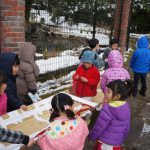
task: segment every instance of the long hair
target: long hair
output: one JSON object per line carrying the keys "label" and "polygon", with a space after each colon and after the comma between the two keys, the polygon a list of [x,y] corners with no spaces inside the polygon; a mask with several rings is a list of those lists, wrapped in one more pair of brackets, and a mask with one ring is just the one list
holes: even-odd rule
{"label": "long hair", "polygon": [[54,121],[55,118],[60,116],[61,111],[62,112],[65,112],[67,116],[69,119],[73,119],[75,116],[74,112],[70,109],[68,108],[69,109],[65,109],[65,106],[70,106],[70,108],[73,104],[73,101],[71,97],[68,95],[64,93],[60,93],[56,95],[52,98],[51,104],[52,106],[52,113],[50,117],[50,122]]}

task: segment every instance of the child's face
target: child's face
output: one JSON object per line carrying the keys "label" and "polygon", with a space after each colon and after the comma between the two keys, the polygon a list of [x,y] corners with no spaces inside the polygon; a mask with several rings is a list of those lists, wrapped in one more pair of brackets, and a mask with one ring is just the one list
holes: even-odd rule
{"label": "child's face", "polygon": [[4,92],[7,86],[7,84],[6,83],[2,83],[0,87],[0,94],[1,96]]}
{"label": "child's face", "polygon": [[119,94],[113,95],[113,91],[109,88],[107,86],[106,97],[108,101],[108,102],[112,100],[116,101],[119,100],[120,100],[121,95]]}
{"label": "child's face", "polygon": [[93,65],[91,63],[87,62],[83,62],[84,67],[87,69],[91,67]]}
{"label": "child's face", "polygon": [[107,87],[106,96],[108,101],[112,100],[113,96],[113,93],[111,89]]}
{"label": "child's face", "polygon": [[111,50],[117,50],[118,48],[118,44],[112,44],[111,48],[113,49]]}
{"label": "child's face", "polygon": [[100,49],[99,48],[99,44],[100,43],[96,44],[96,50]]}
{"label": "child's face", "polygon": [[13,64],[12,71],[13,76],[16,76],[18,73],[19,69],[19,65],[14,65]]}

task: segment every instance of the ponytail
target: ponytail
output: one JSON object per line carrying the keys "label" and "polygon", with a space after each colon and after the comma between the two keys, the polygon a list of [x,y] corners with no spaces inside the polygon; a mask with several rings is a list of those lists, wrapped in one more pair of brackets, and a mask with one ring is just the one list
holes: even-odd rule
{"label": "ponytail", "polygon": [[50,117],[49,121],[52,122],[54,121],[54,119],[60,116],[59,112],[57,112],[53,111]]}
{"label": "ponytail", "polygon": [[73,111],[69,109],[65,110],[66,114],[69,119],[74,119],[75,115]]}

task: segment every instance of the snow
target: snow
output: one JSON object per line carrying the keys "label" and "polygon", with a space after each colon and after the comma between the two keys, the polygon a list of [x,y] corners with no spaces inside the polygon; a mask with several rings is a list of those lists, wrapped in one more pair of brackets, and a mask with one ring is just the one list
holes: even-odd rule
{"label": "snow", "polygon": [[44,73],[57,70],[71,66],[72,66],[79,63],[79,61],[78,56],[71,56],[70,54],[70,50],[69,50],[67,51],[66,51],[62,53],[58,56],[56,57],[48,58],[47,60],[41,59],[36,61],[36,62],[40,69],[40,74],[44,74]]}
{"label": "snow", "polygon": [[[93,35],[92,36],[93,27],[90,25],[83,23],[73,24],[75,25],[70,26],[68,22],[65,22],[65,18],[64,16],[60,16],[59,18],[58,25],[52,21],[52,17],[47,11],[43,10],[36,10],[32,9],[31,12],[31,14],[35,14],[35,16],[33,15],[30,16],[30,21],[33,22],[37,22],[37,23],[41,22],[41,18],[44,18],[45,22],[43,23],[46,25],[56,25],[57,27],[57,28],[61,29],[61,33],[59,31],[59,34],[67,34],[68,36],[71,35],[83,37],[90,39]],[[96,38],[100,41],[100,45],[109,45],[109,33],[111,32],[103,28],[96,28],[96,33],[95,38]],[[55,33],[57,33],[56,31]]]}

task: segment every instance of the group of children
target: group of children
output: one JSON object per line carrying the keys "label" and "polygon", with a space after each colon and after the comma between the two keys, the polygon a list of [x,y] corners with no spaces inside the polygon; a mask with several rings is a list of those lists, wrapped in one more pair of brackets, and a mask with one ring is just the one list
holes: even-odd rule
{"label": "group of children", "polygon": [[[57,150],[70,150],[68,149],[77,150],[82,150],[84,146],[85,139],[87,138],[96,142],[94,150],[121,150],[121,146],[124,140],[127,136],[130,128],[130,107],[126,99],[128,97],[132,94],[135,96],[137,95],[137,89],[139,78],[141,77],[142,86],[140,91],[139,91],[142,96],[146,96],[146,76],[149,71],[150,73],[150,51],[148,48],[149,45],[148,38],[144,36],[140,38],[137,45],[138,49],[133,53],[131,60],[131,67],[134,73],[134,85],[127,70],[123,68],[123,56],[118,49],[110,51],[108,57],[108,69],[106,69],[100,82],[100,74],[98,68],[99,66],[97,62],[99,57],[96,52],[99,47],[99,43],[97,39],[93,39],[89,40],[90,49],[86,50],[81,54],[80,59],[80,63],[78,68],[73,76],[73,85],[71,91],[76,96],[83,98],[87,100],[92,101],[94,96],[97,94],[97,86],[99,82],[102,90],[104,94],[103,105],[96,122],[92,129],[88,130],[87,125],[84,120],[74,114],[73,109],[73,102],[72,98],[68,95],[63,93],[59,93],[52,98],[51,104],[52,108],[50,112],[50,127],[46,130],[45,134],[39,137],[38,144],[42,150],[50,150],[48,149]],[[17,55],[13,53],[9,59],[2,53],[0,57],[0,70],[5,73],[0,72],[0,99],[3,105],[14,106],[10,108],[16,109],[20,108],[25,109],[23,102],[18,100],[15,83],[19,63]],[[18,137],[23,137],[15,143],[22,143],[30,146],[35,142],[28,137],[20,132],[14,132],[14,134],[19,134]],[[15,142],[7,139],[5,133],[12,131],[0,127],[0,135],[6,138],[0,138],[0,141]],[[2,101],[8,96],[8,101],[6,102]],[[31,73],[28,73],[21,77],[27,76]],[[2,114],[7,110],[1,110]],[[4,66],[4,61],[6,63]],[[142,57],[145,56],[145,59]],[[33,72],[34,68],[31,72]]]}

